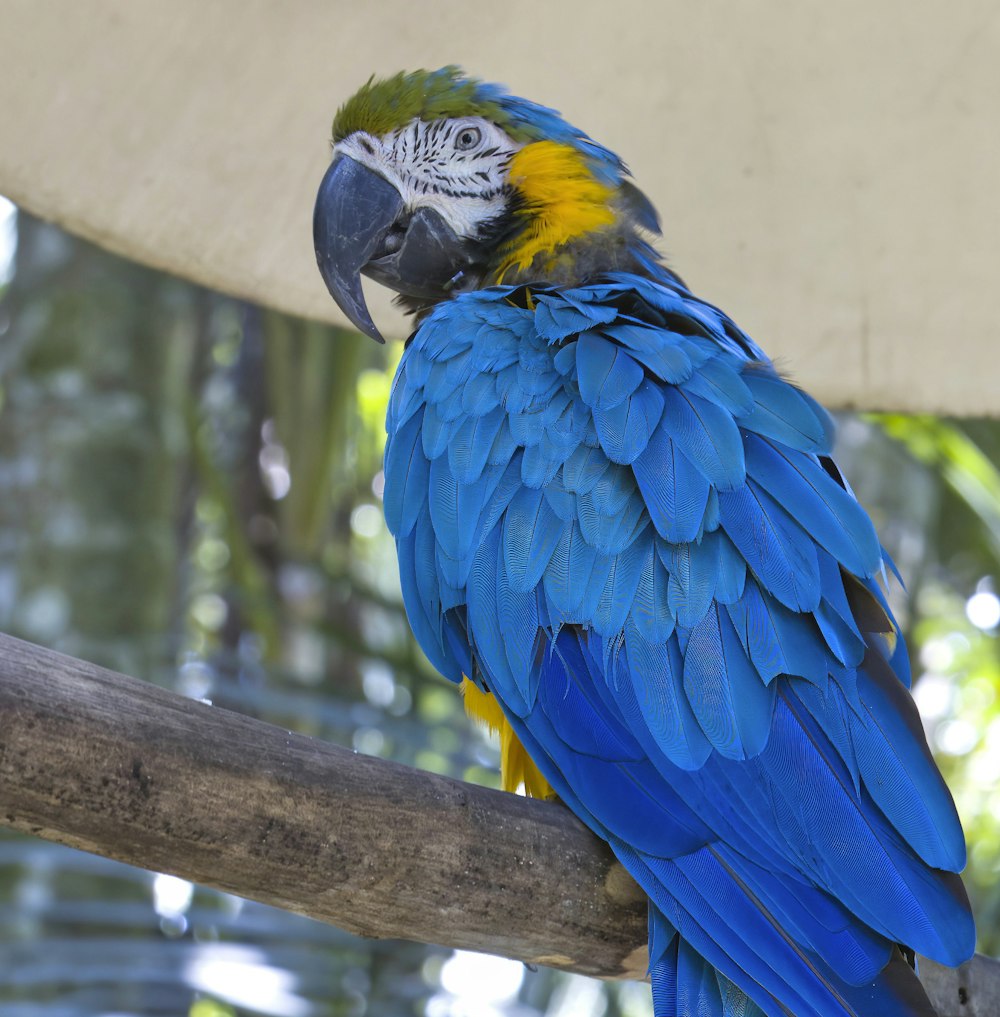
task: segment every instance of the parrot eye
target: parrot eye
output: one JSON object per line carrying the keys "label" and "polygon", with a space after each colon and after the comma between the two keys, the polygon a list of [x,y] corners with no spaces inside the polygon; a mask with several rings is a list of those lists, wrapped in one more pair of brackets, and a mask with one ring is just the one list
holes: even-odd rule
{"label": "parrot eye", "polygon": [[477,127],[469,126],[462,129],[455,137],[454,146],[457,151],[468,151],[476,147],[479,143],[481,139],[481,132]]}

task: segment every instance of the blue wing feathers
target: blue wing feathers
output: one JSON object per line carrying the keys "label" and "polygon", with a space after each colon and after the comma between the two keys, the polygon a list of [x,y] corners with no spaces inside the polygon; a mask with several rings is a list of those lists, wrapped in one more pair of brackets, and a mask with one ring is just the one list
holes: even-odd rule
{"label": "blue wing feathers", "polygon": [[538,706],[555,732],[572,752],[614,762],[645,762],[645,756],[635,738],[616,714],[601,708],[596,685],[579,679],[578,675],[590,673],[584,657],[585,651],[575,633],[567,633],[550,646],[543,660],[537,665],[545,677],[540,683]]}
{"label": "blue wing feathers", "polygon": [[944,963],[958,963],[972,950],[974,931],[957,871],[966,850],[953,802],[930,756],[906,685],[910,679],[905,649],[878,581],[886,560],[870,521],[828,458],[834,429],[824,409],[776,373],[759,349],[720,312],[676,286],[616,273],[597,284],[568,290],[500,288],[462,295],[437,307],[416,332],[396,375],[387,420],[385,513],[398,547],[404,600],[415,634],[434,665],[452,681],[470,673],[496,696],[524,746],[558,794],[613,849],[650,896],[650,964],[657,1017],[689,1012],[711,1017],[926,1017],[932,1012],[919,984],[893,944],[900,941]]}
{"label": "blue wing feathers", "polygon": [[711,752],[712,745],[700,726],[683,687],[683,659],[676,639],[660,642],[651,642],[640,635],[634,625],[629,625],[625,633],[627,666],[618,668],[621,673],[615,685],[617,702],[649,751],[650,743],[673,765],[686,770],[696,770],[704,764]]}
{"label": "blue wing feathers", "polygon": [[557,616],[567,618],[582,616],[579,608],[596,561],[597,550],[584,539],[578,522],[572,520],[563,529],[544,575],[544,590],[549,602],[551,612]]}
{"label": "blue wing feathers", "polygon": [[432,460],[445,453],[449,443],[457,428],[457,420],[446,421],[440,412],[439,404],[427,402],[425,406],[421,427],[421,435],[424,454],[428,460]]}
{"label": "blue wing feathers", "polygon": [[727,606],[727,611],[746,650],[763,680],[768,683],[779,675],[796,676],[824,682],[829,673],[830,663],[813,617],[808,614],[791,611],[763,590],[755,579],[749,579],[746,583],[743,596]]}
{"label": "blue wing feathers", "polygon": [[652,522],[658,533],[668,541],[679,543],[694,540],[701,528],[709,498],[710,485],[707,479],[681,450],[664,429],[660,428],[654,432],[646,448],[632,463],[632,469]]}
{"label": "blue wing feathers", "polygon": [[832,607],[829,600],[823,597],[814,613],[816,621],[831,652],[837,657],[838,661],[848,667],[853,667],[860,663],[864,656],[866,648],[864,641],[857,633],[851,624],[843,619]]}
{"label": "blue wing feathers", "polygon": [[634,540],[615,556],[601,596],[592,617],[592,627],[597,634],[609,639],[622,632],[631,610],[640,580],[647,550],[642,541]]}
{"label": "blue wing feathers", "polygon": [[734,603],[742,597],[746,584],[747,570],[746,563],[729,538],[719,530],[714,530],[703,538],[703,543],[714,544],[717,560],[715,597],[720,604],[727,605]]}
{"label": "blue wing feathers", "polygon": [[870,520],[858,503],[842,488],[832,480],[815,459],[781,449],[770,441],[751,434],[746,437],[747,470],[765,491],[784,504],[801,527],[848,569],[857,575],[872,575],[881,566],[881,548]]}
{"label": "blue wing feathers", "polygon": [[579,334],[594,326],[615,320],[618,311],[614,308],[597,303],[574,300],[570,294],[564,292],[557,297],[550,297],[544,294],[537,296],[536,326],[538,334],[545,341],[554,341],[563,339],[570,335]]}
{"label": "blue wing feathers", "polygon": [[800,390],[786,382],[772,371],[757,369],[743,372],[743,379],[753,395],[754,405],[750,412],[737,418],[737,423],[750,431],[778,441],[792,449],[819,454],[828,454],[832,446],[834,429],[828,414]]}
{"label": "blue wing feathers", "polygon": [[963,869],[966,859],[965,841],[954,802],[936,766],[925,741],[919,716],[912,700],[900,687],[892,671],[872,659],[869,665],[858,671],[858,694],[867,714],[868,737],[858,737],[858,757],[859,769],[875,801],[901,834],[930,866],[954,871]]}
{"label": "blue wing feathers", "polygon": [[627,469],[612,463],[597,478],[594,484],[585,492],[580,492],[581,497],[591,497],[596,511],[606,515],[618,515],[624,511],[629,500],[635,493],[635,486]]}
{"label": "blue wing feathers", "polygon": [[685,387],[692,393],[715,403],[734,417],[741,417],[751,412],[754,406],[754,398],[752,392],[735,367],[724,362],[720,357],[716,356],[704,363],[699,370],[687,383]]}
{"label": "blue wing feathers", "polygon": [[[696,849],[706,838],[705,826],[659,775],[615,713],[602,708],[607,705],[593,684],[580,683],[580,675],[590,674],[573,644],[576,636],[567,632],[550,651],[538,656],[536,685],[545,687],[523,720],[515,720],[515,728],[528,746],[533,743],[542,750],[535,760],[562,797],[564,790],[581,804],[584,821],[603,830],[606,837],[611,831],[643,846],[659,856],[670,857]],[[581,670],[572,669],[568,662],[575,662]],[[648,822],[651,813],[657,821]]]}
{"label": "blue wing feathers", "polygon": [[515,455],[503,466],[503,470],[496,485],[488,499],[484,501],[478,520],[470,516],[462,519],[462,527],[468,532],[468,536],[462,542],[462,547],[471,542],[473,555],[485,534],[492,533],[515,495],[521,488],[519,455]]}
{"label": "blue wing feathers", "polygon": [[676,980],[676,1002],[677,1012],[683,1014],[697,1014],[701,1017],[725,1017],[721,992],[715,969],[685,941],[681,940],[678,945]]}
{"label": "blue wing feathers", "polygon": [[636,631],[646,642],[664,644],[673,631],[676,620],[669,603],[669,576],[657,551],[654,542],[650,541],[645,548],[640,576],[633,601],[630,620]]}
{"label": "blue wing feathers", "polygon": [[539,674],[533,665],[541,646],[541,638],[537,594],[534,590],[524,591],[514,589],[508,581],[506,569],[497,567],[497,611],[504,650],[508,665],[508,673],[513,676],[516,689],[525,703],[530,706],[534,702]]}
{"label": "blue wing feathers", "polygon": [[503,548],[504,570],[512,589],[522,592],[533,591],[540,581],[566,525],[550,507],[541,491],[523,487],[514,494],[505,514],[503,524]]}
{"label": "blue wing feathers", "polygon": [[387,446],[385,470],[396,479],[385,491],[383,504],[387,525],[397,539],[407,536],[412,530],[417,518],[428,498],[429,464],[422,448],[421,437],[421,425],[423,414],[422,410],[410,417],[396,433],[395,440]]}
{"label": "blue wing feathers", "polygon": [[819,566],[815,544],[781,506],[751,480],[741,487],[719,494],[719,508],[722,527],[766,589],[779,601],[795,611],[814,611],[820,600]]}
{"label": "blue wing feathers", "polygon": [[889,960],[892,944],[889,940],[858,923],[853,915],[828,894],[801,880],[789,879],[751,861],[729,848],[721,845],[716,848],[718,856],[768,913],[780,919],[780,924],[811,952],[825,959],[845,981],[856,986],[873,980]]}
{"label": "blue wing feathers", "polygon": [[727,613],[714,605],[693,630],[684,657],[684,689],[693,710],[704,732],[715,749],[726,758],[743,759],[757,755],[768,741],[774,700],[774,689],[764,684],[746,656]]}
{"label": "blue wing feathers", "polygon": [[694,367],[691,356],[685,346],[684,337],[655,332],[648,327],[637,324],[620,324],[600,330],[612,343],[625,347],[635,361],[662,381],[675,385],[688,381],[691,377]]}
{"label": "blue wing feathers", "polygon": [[702,473],[717,491],[729,491],[742,485],[745,477],[744,449],[740,432],[731,414],[714,403],[681,388],[667,386],[664,390],[665,409],[663,416],[663,427],[675,443]]}
{"label": "blue wing feathers", "polygon": [[677,967],[678,933],[651,901],[649,907],[649,968],[654,1014],[677,1014]]}
{"label": "blue wing feathers", "polygon": [[468,628],[478,666],[490,675],[491,685],[505,690],[504,707],[523,716],[531,706],[521,692],[518,680],[510,670],[498,604],[498,567],[501,551],[500,525],[488,532],[478,549],[470,571],[467,587]]}
{"label": "blue wing feathers", "polygon": [[505,415],[498,405],[481,416],[467,416],[459,424],[447,449],[447,457],[450,468],[456,479],[463,484],[473,484],[478,480],[489,460],[491,450],[505,421]]}
{"label": "blue wing feathers", "polygon": [[823,688],[811,683],[797,683],[789,692],[801,702],[836,750],[850,780],[854,796],[860,798],[861,792],[861,779],[855,739],[855,719],[860,715],[859,705],[849,704],[841,683],[833,682]]}
{"label": "blue wing feathers", "polygon": [[563,467],[563,482],[567,490],[580,494],[585,494],[591,491],[611,465],[608,459],[599,448],[581,445],[567,459]]}
{"label": "blue wing feathers", "polygon": [[408,617],[416,637],[433,665],[448,679],[457,683],[462,679],[461,663],[449,646],[441,637],[441,619],[437,615],[440,605],[436,590],[433,535],[428,518],[405,538],[397,541],[401,586]]}
{"label": "blue wing feathers", "polygon": [[522,482],[527,488],[540,489],[552,483],[565,457],[565,450],[552,442],[547,433],[543,433],[537,444],[525,448],[522,463]]}
{"label": "blue wing feathers", "polygon": [[491,374],[475,372],[471,374],[464,385],[460,387],[461,397],[461,404],[463,411],[471,417],[476,418],[483,416],[500,405],[500,399],[495,378]]}
{"label": "blue wing feathers", "polygon": [[593,332],[586,332],[580,336],[574,345],[576,352],[576,378],[581,399],[591,408],[610,409],[619,405],[632,395],[644,379],[643,367],[618,345]]}
{"label": "blue wing feathers", "polygon": [[[764,1005],[769,1014],[802,1014],[818,1012],[807,1004],[786,978],[784,965],[776,970],[737,934],[733,926],[740,919],[752,918],[752,912],[730,913],[724,921],[708,906],[688,880],[672,864],[639,852],[617,840],[611,846],[649,894],[654,903],[678,930],[681,942],[685,942],[726,978],[745,988],[752,984],[754,1000]],[[745,932],[751,936],[759,930],[754,922]],[[777,1001],[778,996],[789,1006],[784,1011]],[[717,929],[717,936],[710,935],[705,926]]]}
{"label": "blue wing feathers", "polygon": [[742,595],[746,579],[746,565],[726,536],[718,531],[712,531],[703,535],[700,541],[675,544],[661,541],[657,543],[658,554],[669,572],[668,605],[680,625],[692,629],[704,616],[712,601],[727,604],[738,601]]}
{"label": "blue wing feathers", "polygon": [[522,451],[514,439],[510,426],[509,421],[505,418],[495,438],[487,460],[489,465],[507,466],[512,460],[514,456]]}
{"label": "blue wing feathers", "polygon": [[592,493],[579,496],[577,501],[580,526],[585,538],[602,554],[615,555],[621,552],[628,543],[635,538],[637,526],[641,528],[640,523],[644,523],[645,509],[641,498],[636,492],[631,492],[629,497],[618,514],[611,514],[601,511],[600,499],[595,499]]}
{"label": "blue wing feathers", "polygon": [[[459,526],[459,486],[448,466],[447,457],[441,456],[430,463],[428,474],[430,484],[427,509],[436,538],[439,550],[446,556],[454,560],[459,557],[463,534]],[[478,512],[471,518],[478,519]],[[481,490],[481,486],[477,485],[477,490]]]}
{"label": "blue wing feathers", "polygon": [[507,422],[514,440],[519,447],[526,448],[537,444],[541,439],[544,429],[542,417],[543,411],[526,398],[516,403],[509,395],[505,395],[503,402],[504,407],[507,413]]}
{"label": "blue wing feathers", "polygon": [[630,465],[645,449],[664,409],[664,397],[655,385],[644,379],[635,392],[622,402],[611,408],[594,407],[593,417],[599,442],[607,457],[614,463]]}

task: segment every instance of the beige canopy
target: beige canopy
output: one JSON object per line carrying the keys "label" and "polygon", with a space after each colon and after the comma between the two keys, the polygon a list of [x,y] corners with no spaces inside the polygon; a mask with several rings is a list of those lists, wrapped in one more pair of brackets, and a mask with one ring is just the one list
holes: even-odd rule
{"label": "beige canopy", "polygon": [[[311,246],[311,205],[328,157],[329,124],[335,107],[371,74],[452,63],[554,107],[624,157],[663,215],[665,253],[698,293],[722,306],[800,381],[830,405],[974,413],[1000,413],[1000,370],[996,365],[1000,313],[992,302],[1000,274],[1000,10],[994,0],[874,0],[737,2],[733,0],[508,0],[501,4],[448,0],[272,0],[0,0],[0,194],[118,252],[223,290],[301,314],[343,322],[316,273]],[[405,325],[381,296],[371,301],[382,330],[402,335]]]}

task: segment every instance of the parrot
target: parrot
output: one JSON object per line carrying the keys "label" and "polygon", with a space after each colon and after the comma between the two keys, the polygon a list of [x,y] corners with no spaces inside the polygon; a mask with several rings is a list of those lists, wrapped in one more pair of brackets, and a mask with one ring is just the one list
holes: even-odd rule
{"label": "parrot", "polygon": [[467,712],[499,733],[503,787],[560,800],[603,840],[648,897],[649,973],[655,1017],[916,1017],[935,1013],[916,973],[916,953],[956,967],[975,951],[975,926],[961,877],[967,848],[953,799],[932,758],[914,702],[906,646],[888,599],[890,578],[899,574],[832,455],[835,424],[818,402],[778,371],[762,349],[721,310],[695,295],[656,251],[660,218],[620,158],[553,110],[450,66],[370,79],[335,111],[330,162],[315,200],[313,227],[317,266],[335,302],[357,330],[383,342],[360,287],[362,275],[391,289],[415,323],[397,367],[387,409],[383,507],[397,549],[403,602],[414,636],[440,675],[461,686]]}

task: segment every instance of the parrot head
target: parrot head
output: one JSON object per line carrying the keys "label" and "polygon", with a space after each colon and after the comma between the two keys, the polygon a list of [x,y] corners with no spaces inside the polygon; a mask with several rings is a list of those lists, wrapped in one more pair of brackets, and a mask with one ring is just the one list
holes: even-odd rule
{"label": "parrot head", "polygon": [[365,303],[359,276],[365,275],[395,290],[403,306],[418,315],[462,292],[500,283],[580,281],[581,276],[622,269],[646,274],[657,258],[642,234],[659,232],[656,213],[648,199],[631,183],[623,161],[547,108],[506,94],[501,87],[466,77],[455,66],[370,80],[337,112],[333,125],[333,160],[321,183],[314,211],[314,239],[318,264],[329,291],[351,322],[370,337],[382,340]]}

